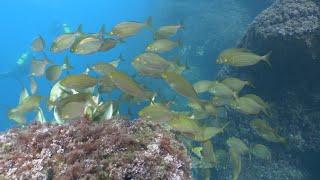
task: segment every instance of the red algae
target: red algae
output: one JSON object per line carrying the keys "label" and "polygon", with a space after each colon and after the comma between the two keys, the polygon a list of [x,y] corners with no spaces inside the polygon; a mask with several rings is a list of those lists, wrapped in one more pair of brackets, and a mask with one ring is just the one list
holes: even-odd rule
{"label": "red algae", "polygon": [[134,122],[120,119],[114,119],[109,121],[97,122],[92,122],[84,120],[74,121],[64,125],[32,124],[26,128],[20,129],[12,129],[5,133],[0,135],[0,174],[7,179],[117,179],[191,179],[190,164],[191,162],[183,145],[176,140],[173,134],[157,125],[152,124],[143,120],[138,120]]}

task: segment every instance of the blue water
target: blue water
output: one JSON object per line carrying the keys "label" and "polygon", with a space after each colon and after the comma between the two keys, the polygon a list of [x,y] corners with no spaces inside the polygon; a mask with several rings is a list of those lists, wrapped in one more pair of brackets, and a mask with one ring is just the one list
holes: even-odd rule
{"label": "blue water", "polygon": [[[108,33],[115,24],[125,21],[134,21],[145,22],[150,15],[153,20],[152,25],[154,29],[164,25],[183,23],[184,29],[174,36],[172,40],[181,40],[182,46],[162,55],[168,59],[178,56],[182,63],[186,63],[192,68],[182,74],[191,83],[201,80],[215,80],[222,65],[215,64],[215,60],[219,53],[224,49],[237,46],[253,19],[272,2],[268,1],[246,0],[107,0],[76,0],[0,0],[0,81],[0,132],[18,126],[15,122],[7,118],[7,110],[17,106],[19,96],[23,86],[29,88],[28,76],[31,57],[42,58],[44,54],[32,52],[30,48],[31,43],[39,34],[46,40],[46,53],[51,61],[61,65],[66,54],[70,59],[71,65],[76,68],[70,72],[74,74],[84,72],[86,67],[100,61],[110,61],[116,59],[121,53],[125,61],[120,63],[119,69],[131,76],[140,84],[147,89],[157,92],[158,98],[166,102],[172,100],[176,101],[170,109],[181,111],[186,110],[187,99],[174,92],[163,80],[147,77],[143,77],[138,74],[131,64],[135,57],[143,53],[147,45],[153,41],[152,31],[145,29],[134,36],[127,39],[115,48],[105,53],[96,53],[92,55],[74,55],[67,51],[54,54],[49,51],[52,41],[59,35],[63,33],[63,24],[67,25],[73,32],[82,23],[84,33],[97,33],[104,24]],[[317,164],[319,157],[318,153],[305,152],[296,156],[302,157],[302,164],[318,177]],[[138,118],[137,112],[150,102],[144,102],[140,104],[130,103],[122,103],[120,109],[121,115],[130,115],[130,119]],[[36,78],[38,85],[38,94],[48,98],[49,91],[54,83],[47,81],[45,77]],[[24,53],[28,53],[29,57],[24,65],[17,65],[18,58]],[[105,95],[104,99],[110,98],[115,99],[122,93],[118,90],[109,95]],[[45,115],[48,120],[53,120],[52,113],[46,112],[44,100],[41,105],[45,111]],[[199,98],[204,99],[211,98],[208,94],[201,94]],[[29,123],[33,120],[35,113],[28,114]],[[277,151],[272,151],[276,160],[281,159],[281,155],[276,155]],[[201,178],[201,171],[194,173]],[[260,141],[250,142],[250,146]],[[6,73],[6,76],[1,76]]]}
{"label": "blue water", "polygon": [[[97,0],[91,1],[87,1],[41,0],[24,0],[20,1],[4,0],[0,2],[1,11],[0,12],[0,24],[2,24],[0,32],[0,49],[1,59],[0,72],[5,72],[17,69],[17,61],[20,55],[25,52],[30,52],[30,44],[34,38],[41,34],[46,41],[48,47],[54,38],[62,32],[62,24],[66,24],[74,30],[79,24],[83,24],[84,32],[97,32],[102,24],[105,24],[108,30],[117,23],[122,21],[131,20],[144,21],[152,12],[150,1],[130,1],[122,0],[110,2]],[[84,71],[82,67],[95,61],[112,59],[117,58],[121,51],[125,58],[131,58],[141,52],[145,46],[146,41],[142,42],[138,37],[133,37],[128,43],[127,47],[119,46],[108,53],[100,54],[84,57],[70,55],[71,61],[76,66],[78,71]],[[20,84],[12,79],[6,78],[0,80],[2,87],[0,91],[3,97],[0,104],[5,106],[14,107],[17,103],[21,88]],[[0,130],[5,130],[15,124],[6,118],[6,110],[2,109],[0,116],[1,116]],[[47,94],[49,83],[43,78],[38,81],[40,88],[40,93]],[[49,58],[58,63],[62,62],[64,55],[69,53],[63,53],[56,55],[48,53]],[[28,74],[21,74],[20,78],[24,78],[24,83],[28,85],[25,77]],[[41,57],[41,54],[33,54],[37,57]],[[145,34],[141,33],[139,36],[143,38]]]}
{"label": "blue water", "polygon": [[[192,73],[184,75],[192,82],[202,79],[214,79],[219,67],[214,64],[214,60],[219,52],[225,48],[235,46],[248,25],[255,16],[264,7],[265,3],[256,3],[256,7],[250,9],[247,5],[253,1],[245,1],[241,2],[228,0],[233,3],[217,1],[211,3],[211,7],[207,6],[208,1],[190,1],[186,2],[169,0],[160,1],[140,0],[131,1],[125,0],[110,1],[94,0],[88,1],[80,0],[76,1],[54,0],[1,0],[0,22],[1,26],[0,33],[0,55],[1,59],[0,72],[13,72],[15,78],[0,78],[1,87],[0,91],[1,95],[0,103],[1,107],[0,116],[0,130],[5,130],[16,125],[13,121],[8,120],[6,107],[16,107],[22,87],[17,79],[21,80],[25,86],[29,85],[27,80],[29,61],[21,68],[16,62],[22,53],[29,53],[30,60],[32,56],[41,58],[43,54],[31,53],[30,44],[34,38],[40,35],[46,40],[47,49],[50,47],[52,41],[57,35],[62,33],[62,24],[66,24],[74,31],[79,24],[83,24],[83,32],[97,32],[104,23],[108,31],[116,24],[123,21],[145,21],[148,16],[152,16],[155,28],[162,25],[183,22],[186,28],[176,38],[182,40],[183,46],[176,53],[192,67]],[[102,60],[110,60],[118,57],[121,52],[126,60],[120,65],[120,69],[131,75],[136,73],[131,65],[131,61],[145,49],[146,45],[152,41],[152,34],[146,30],[129,39],[125,43],[106,53],[99,53],[88,56],[78,56],[67,53],[52,54],[47,50],[48,58],[61,65],[64,55],[70,56],[72,66],[77,67],[72,73],[82,72],[86,66]],[[157,89],[162,88],[164,96],[175,96],[169,88],[163,89],[163,83],[145,77],[140,81],[146,83],[148,88]],[[43,78],[37,78],[40,95],[48,96],[49,88],[53,85]],[[46,113],[50,120],[51,115]]]}

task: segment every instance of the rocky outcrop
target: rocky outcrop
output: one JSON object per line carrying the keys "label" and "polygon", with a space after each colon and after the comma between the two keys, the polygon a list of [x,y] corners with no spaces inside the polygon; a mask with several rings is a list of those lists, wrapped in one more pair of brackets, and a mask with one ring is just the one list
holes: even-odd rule
{"label": "rocky outcrop", "polygon": [[134,122],[130,122],[126,120],[114,119],[114,120],[96,123],[84,120],[78,121],[63,125],[50,125],[32,124],[26,128],[12,129],[5,133],[0,135],[0,175],[7,179],[120,179],[191,179],[190,168],[190,161],[183,146],[177,141],[176,141],[171,133],[155,125],[150,124],[142,120]]}
{"label": "rocky outcrop", "polygon": [[245,36],[238,46],[247,48],[262,54],[272,51],[272,69],[260,66],[255,68],[254,72],[246,71],[258,84],[257,86],[265,90],[264,94],[275,93],[272,97],[277,98],[281,92],[294,91],[301,91],[303,88],[308,89],[315,86],[315,77],[319,77],[320,73],[319,69],[320,67],[320,9],[317,4],[309,0],[278,0],[272,5],[260,14],[252,23]]}
{"label": "rocky outcrop", "polygon": [[320,150],[320,125],[318,121],[320,118],[320,21],[320,7],[315,1],[305,0],[277,0],[268,8],[255,18],[244,37],[240,42],[239,47],[247,48],[262,55],[272,50],[271,62],[272,66],[270,69],[265,63],[260,63],[255,66],[244,68],[240,68],[224,67],[220,72],[220,78],[230,75],[237,76],[252,81],[256,88],[248,91],[259,95],[271,103],[273,108],[273,115],[269,119],[270,123],[277,127],[282,134],[288,137],[289,148],[297,152],[316,151]]}
{"label": "rocky outcrop", "polygon": [[[233,76],[248,80],[254,84],[255,88],[248,88],[244,90],[240,96],[247,93],[253,93],[258,95],[267,101],[271,106],[271,116],[258,115],[258,118],[266,119],[272,127],[276,128],[280,135],[286,138],[286,143],[282,145],[280,144],[268,143],[274,155],[268,170],[263,179],[273,179],[277,178],[271,175],[274,173],[279,175],[278,179],[306,179],[308,173],[310,179],[319,177],[318,171],[311,171],[305,167],[318,167],[315,163],[320,161],[316,157],[309,154],[319,154],[320,144],[320,78],[320,8],[319,1],[301,0],[276,0],[272,5],[257,16],[248,29],[238,46],[249,49],[261,55],[265,54],[272,51],[271,61],[272,67],[270,68],[267,64],[262,62],[254,66],[242,68],[236,68],[228,66],[224,66],[220,71],[218,77],[222,79],[228,76]],[[234,127],[235,130],[227,132],[230,136],[236,136],[248,142],[266,143],[257,138],[253,131],[248,127],[248,122],[257,116],[239,116],[239,113],[229,112],[228,117],[232,123],[229,127]],[[253,166],[260,170],[264,169],[262,165],[256,164]],[[251,170],[243,174],[250,174]],[[281,168],[279,167],[287,167],[287,170]],[[245,168],[242,172],[246,172]]]}
{"label": "rocky outcrop", "polygon": [[273,51],[272,60],[272,69],[260,66],[253,73],[249,72],[247,75],[254,79],[258,87],[257,91],[261,91],[264,96],[271,96],[271,100],[277,104],[278,108],[278,119],[286,129],[286,133],[291,137],[299,151],[316,150],[320,148],[320,140],[318,130],[320,124],[316,122],[320,117],[319,109],[320,103],[319,99],[320,91],[320,70],[320,6],[313,1],[305,0],[280,0],[275,2],[272,6],[259,15],[252,24],[247,33],[240,44],[240,46],[255,50],[260,53],[269,51]]}

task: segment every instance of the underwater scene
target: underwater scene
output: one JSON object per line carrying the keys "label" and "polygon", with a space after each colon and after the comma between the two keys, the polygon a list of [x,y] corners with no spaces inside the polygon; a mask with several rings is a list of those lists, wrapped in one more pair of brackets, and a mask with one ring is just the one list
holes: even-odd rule
{"label": "underwater scene", "polygon": [[69,0],[0,0],[0,55],[1,59],[0,72],[1,93],[0,110],[0,180],[155,180],[320,180],[320,0],[123,0]]}

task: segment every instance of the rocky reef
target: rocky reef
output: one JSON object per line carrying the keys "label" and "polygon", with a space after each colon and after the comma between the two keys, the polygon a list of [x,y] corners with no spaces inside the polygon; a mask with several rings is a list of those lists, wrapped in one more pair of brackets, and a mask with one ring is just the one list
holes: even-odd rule
{"label": "rocky reef", "polygon": [[[264,62],[254,66],[242,68],[237,68],[225,66],[220,70],[218,77],[222,79],[228,76],[234,76],[251,81],[256,87],[246,89],[243,94],[250,93],[255,93],[270,103],[272,108],[272,113],[270,117],[260,115],[259,117],[267,120],[272,126],[277,128],[278,132],[288,140],[285,144],[270,144],[273,152],[278,155],[270,162],[270,168],[269,175],[265,174],[263,179],[275,179],[267,177],[276,171],[280,179],[306,179],[305,168],[309,162],[300,163],[311,153],[319,153],[320,145],[320,126],[319,122],[320,116],[320,47],[320,10],[319,1],[301,0],[276,0],[271,6],[258,15],[249,27],[245,35],[237,46],[239,47],[246,48],[262,55],[272,51],[271,61],[272,67],[268,67]],[[257,142],[262,141],[255,137],[253,132],[248,127],[248,121],[257,117],[250,117],[240,116],[236,113],[230,112],[229,117],[233,122],[231,130],[228,133],[244,139],[248,142]],[[247,166],[239,179],[245,178],[251,171],[245,173]],[[264,169],[258,162],[253,161],[254,167],[258,167]],[[290,174],[288,169],[292,169]]]}
{"label": "rocky reef", "polygon": [[7,179],[191,179],[190,168],[190,160],[182,144],[175,140],[173,134],[163,129],[159,126],[150,124],[142,120],[131,122],[126,120],[116,119],[97,123],[84,120],[75,121],[64,125],[43,125],[34,123],[25,128],[20,128],[12,129],[5,133],[0,135],[0,175]]}
{"label": "rocky reef", "polygon": [[258,16],[253,22],[238,47],[247,48],[262,55],[272,51],[271,64],[271,68],[262,62],[254,67],[241,68],[223,67],[218,74],[220,78],[228,76],[237,76],[251,81],[256,87],[253,91],[273,104],[273,116],[270,120],[275,122],[292,141],[291,148],[300,151],[318,150],[320,147],[319,123],[314,122],[320,118],[319,114],[320,106],[320,82],[319,84],[320,68],[320,7],[314,2],[306,0],[283,0],[277,1]]}

